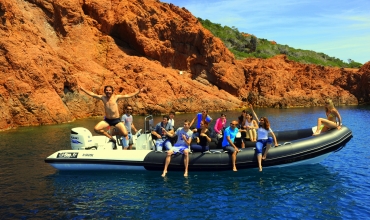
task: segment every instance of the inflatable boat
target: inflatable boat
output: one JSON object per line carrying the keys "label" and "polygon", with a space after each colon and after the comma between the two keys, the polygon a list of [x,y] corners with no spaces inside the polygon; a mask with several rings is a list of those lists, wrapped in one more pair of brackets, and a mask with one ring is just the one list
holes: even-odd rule
{"label": "inflatable boat", "polygon": [[[104,136],[93,136],[89,130],[82,127],[71,129],[71,143],[72,149],[68,150],[61,150],[54,153],[45,159],[46,163],[61,171],[109,170],[163,170],[166,155],[166,151],[155,151],[155,146],[150,131],[144,131],[142,135],[138,137],[134,135],[134,142],[135,150],[122,150],[122,147],[117,150],[113,150],[114,145]],[[281,167],[308,164],[314,164],[319,163],[332,153],[338,151],[343,148],[352,137],[352,131],[344,125],[340,130],[336,129],[331,130],[316,136],[312,136],[313,133],[311,128],[298,130],[280,131],[274,131],[280,146],[271,148],[268,152],[267,157],[262,164],[264,168],[273,167]],[[232,170],[231,159],[230,155],[219,147],[218,141],[215,137],[210,145],[211,151],[206,153],[198,152],[192,152],[189,156],[189,171],[217,171]],[[238,170],[245,169],[258,168],[255,150],[255,142],[247,141],[246,148],[243,148],[237,155],[236,165]],[[183,156],[182,154],[173,155],[168,170],[175,170],[184,171]],[[236,143],[240,144],[240,138],[236,138]]]}

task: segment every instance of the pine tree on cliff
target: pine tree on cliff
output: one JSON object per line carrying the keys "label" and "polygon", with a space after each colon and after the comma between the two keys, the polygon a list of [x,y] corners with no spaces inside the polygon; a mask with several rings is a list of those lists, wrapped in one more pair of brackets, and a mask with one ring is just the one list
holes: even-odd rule
{"label": "pine tree on cliff", "polygon": [[250,41],[251,48],[250,46],[250,48],[251,52],[255,52],[257,47],[257,38],[253,35],[252,34]]}

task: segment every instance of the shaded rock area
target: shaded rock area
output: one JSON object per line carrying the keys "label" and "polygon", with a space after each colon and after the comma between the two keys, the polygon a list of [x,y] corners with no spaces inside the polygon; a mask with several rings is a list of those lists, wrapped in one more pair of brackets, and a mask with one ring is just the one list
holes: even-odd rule
{"label": "shaded rock area", "polygon": [[104,116],[102,102],[92,98],[78,90],[78,84],[101,95],[105,85],[112,85],[117,93],[130,93],[139,88],[146,89],[134,98],[119,102],[120,108],[127,103],[133,105],[138,114],[159,114],[171,111],[184,112],[195,112],[201,109],[220,110],[241,108],[249,103],[260,106],[280,108],[321,105],[327,97],[333,98],[338,104],[353,105],[369,102],[369,86],[370,64],[365,64],[360,70],[333,68],[302,64],[287,60],[283,55],[268,59],[253,59],[237,60],[221,41],[204,28],[187,9],[153,0],[127,0],[123,1],[89,0],[0,0],[0,131],[22,126],[62,123],[92,116]]}

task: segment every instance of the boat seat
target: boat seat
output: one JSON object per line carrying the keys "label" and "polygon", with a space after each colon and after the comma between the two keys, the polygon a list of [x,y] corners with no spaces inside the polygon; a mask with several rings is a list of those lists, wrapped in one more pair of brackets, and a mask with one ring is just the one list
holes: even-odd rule
{"label": "boat seat", "polygon": [[145,129],[145,134],[147,134],[151,133],[153,128],[154,128],[154,123],[153,119],[151,119],[145,122],[145,127],[146,131]]}

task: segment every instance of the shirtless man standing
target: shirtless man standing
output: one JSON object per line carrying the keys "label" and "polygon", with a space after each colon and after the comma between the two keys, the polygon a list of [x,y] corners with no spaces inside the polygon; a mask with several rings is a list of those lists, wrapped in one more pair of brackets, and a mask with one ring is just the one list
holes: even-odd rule
{"label": "shirtless man standing", "polygon": [[124,98],[129,98],[136,95],[142,91],[140,89],[136,92],[124,95],[117,95],[113,94],[113,86],[105,86],[104,91],[105,95],[99,95],[87,90],[85,90],[81,85],[79,88],[87,94],[95,98],[102,100],[104,104],[105,112],[105,116],[104,120],[100,122],[94,127],[94,131],[99,134],[102,134],[108,137],[115,145],[114,149],[117,149],[116,141],[111,135],[106,132],[106,128],[109,126],[115,126],[119,131],[123,137],[123,139],[127,140],[128,132],[124,125],[121,121],[117,101]]}

